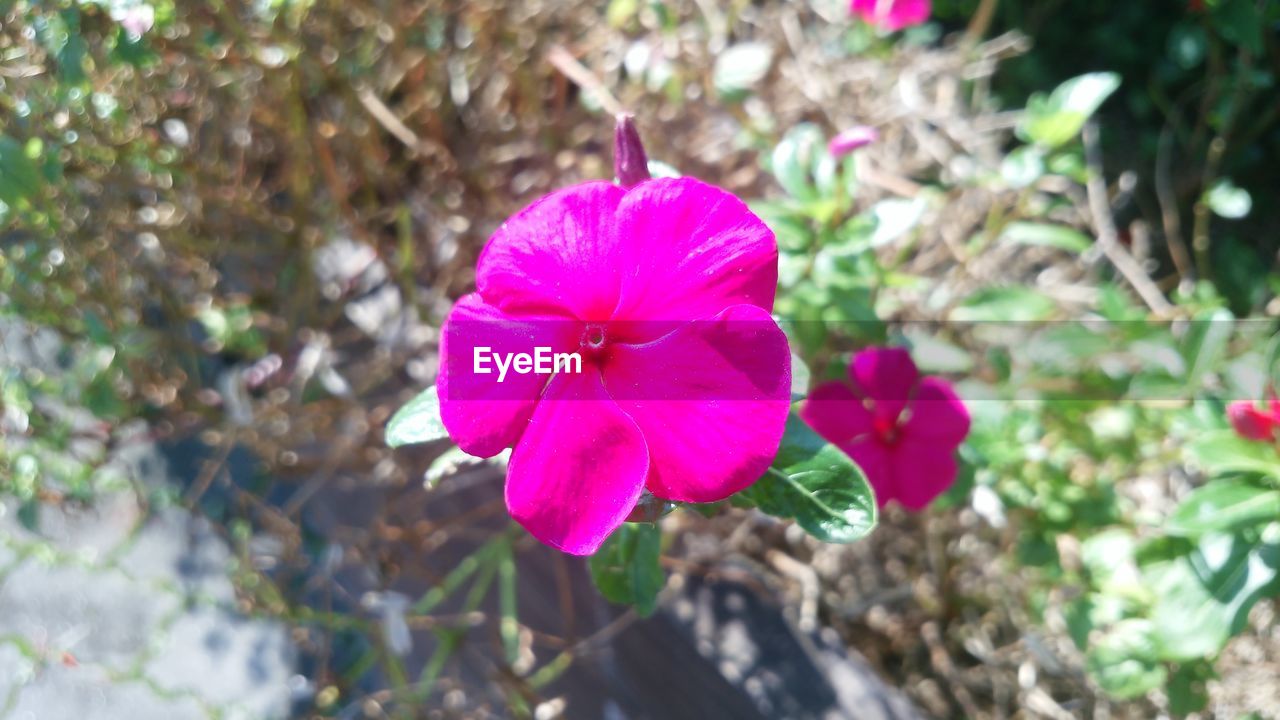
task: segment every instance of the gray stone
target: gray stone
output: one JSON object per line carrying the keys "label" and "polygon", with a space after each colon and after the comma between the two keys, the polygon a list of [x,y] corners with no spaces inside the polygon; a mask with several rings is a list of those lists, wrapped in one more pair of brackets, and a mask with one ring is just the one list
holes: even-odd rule
{"label": "gray stone", "polygon": [[179,508],[167,508],[156,513],[136,535],[120,555],[117,565],[132,578],[171,585],[184,596],[205,604],[232,604],[235,598],[234,588],[228,575],[231,554],[227,546],[214,532],[208,521]]}
{"label": "gray stone", "polygon": [[184,691],[197,694],[210,703],[256,718],[282,718],[288,715],[291,700],[290,679],[293,673],[293,650],[285,629],[279,624],[243,618],[220,609],[198,608],[180,617],[169,629],[159,651],[146,666],[145,673],[157,686],[174,691]]}
{"label": "gray stone", "polygon": [[6,717],[12,720],[167,720],[207,720],[210,716],[193,697],[165,697],[143,683],[122,681],[113,678],[99,668],[53,664],[43,669],[37,678],[20,691],[12,708]]}
{"label": "gray stone", "polygon": [[73,566],[48,566],[30,559],[7,575],[0,587],[0,636],[17,635],[52,653],[69,652],[79,663],[96,664],[121,672],[131,669],[149,649],[164,620],[181,609],[177,595],[156,591],[113,570],[95,570]]}
{"label": "gray stone", "polygon": [[0,675],[0,712],[9,707],[15,702],[19,691],[35,677],[35,664],[14,642],[0,642],[0,668],[4,668]]}

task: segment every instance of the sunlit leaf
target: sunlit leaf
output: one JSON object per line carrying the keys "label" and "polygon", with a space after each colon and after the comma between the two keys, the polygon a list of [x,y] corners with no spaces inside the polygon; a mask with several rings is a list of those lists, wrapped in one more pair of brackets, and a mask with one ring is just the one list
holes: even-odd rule
{"label": "sunlit leaf", "polygon": [[1198,489],[1185,498],[1171,516],[1165,529],[1174,534],[1194,536],[1214,531],[1225,531],[1241,529],[1280,518],[1280,490],[1270,489],[1241,481],[1217,481]]}
{"label": "sunlit leaf", "polygon": [[399,409],[386,424],[385,437],[387,445],[394,448],[405,445],[429,442],[446,438],[448,434],[440,417],[440,406],[436,387],[432,386],[415,397]]}
{"label": "sunlit leaf", "polygon": [[1033,289],[1023,286],[986,287],[968,296],[951,313],[951,319],[957,321],[986,321],[990,322],[1043,320],[1052,315],[1056,307],[1052,300]]}
{"label": "sunlit leaf", "polygon": [[773,51],[769,45],[759,42],[744,42],[727,48],[717,57],[713,72],[713,83],[718,93],[723,97],[732,99],[741,97],[754,87],[767,73],[772,63]]}
{"label": "sunlit leaf", "polygon": [[1042,94],[1033,95],[1028,103],[1025,114],[1017,129],[1020,137],[1048,148],[1055,148],[1074,138],[1081,130],[1087,120],[1110,95],[1120,86],[1119,74],[1107,72],[1096,72],[1079,76],[1063,82],[1047,97]]}
{"label": "sunlit leaf", "polygon": [[1280,541],[1254,542],[1241,535],[1205,535],[1195,550],[1186,556],[1144,568],[1144,576],[1152,589],[1156,602],[1151,614],[1153,634],[1161,658],[1174,661],[1184,661],[1217,655],[1229,637],[1244,626],[1249,609],[1264,592],[1272,591],[1280,566]]}
{"label": "sunlit leaf", "polygon": [[1242,438],[1230,429],[1199,434],[1186,448],[1187,457],[1214,475],[1232,472],[1260,473],[1272,477],[1280,477],[1280,459],[1274,446]]}
{"label": "sunlit leaf", "polygon": [[1239,219],[1248,215],[1252,208],[1252,198],[1248,191],[1235,185],[1230,180],[1224,179],[1215,183],[1206,193],[1205,200],[1212,211],[1221,217],[1229,219]]}
{"label": "sunlit leaf", "polygon": [[1001,239],[1008,242],[1025,245],[1054,247],[1078,253],[1088,249],[1092,244],[1091,238],[1078,230],[1064,226],[1045,223],[1025,222],[1013,222],[1006,226],[1001,234]]}
{"label": "sunlit leaf", "polygon": [[793,518],[807,532],[825,542],[848,543],[862,538],[873,529],[877,521],[877,509],[874,495],[861,470],[847,455],[823,439],[793,413],[788,418],[786,431],[776,459],[768,473],[741,494],[762,511],[778,517]]}

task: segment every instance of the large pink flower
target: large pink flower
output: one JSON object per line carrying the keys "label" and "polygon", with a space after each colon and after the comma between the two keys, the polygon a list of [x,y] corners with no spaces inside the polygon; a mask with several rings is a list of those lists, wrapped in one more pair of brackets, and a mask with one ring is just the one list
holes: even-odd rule
{"label": "large pink flower", "polygon": [[851,0],[850,11],[872,26],[889,31],[896,31],[906,27],[922,24],[929,19],[931,11],[931,0]]}
{"label": "large pink flower", "polygon": [[[741,201],[725,191],[690,178],[647,180],[628,189],[596,181],[554,192],[513,216],[492,237],[477,262],[477,292],[459,299],[443,327],[439,381],[442,418],[452,438],[468,453],[486,457],[512,446],[505,496],[511,515],[543,542],[574,554],[592,554],[633,509],[644,488],[663,500],[715,502],[749,486],[765,471],[779,447],[789,407],[790,356],[785,337],[771,317],[777,278],[777,247],[773,234]],[[510,374],[504,379],[474,372],[473,354],[479,345],[495,353],[533,352],[537,345],[582,356],[582,373]]]}
{"label": "large pink flower", "polygon": [[954,482],[957,472],[955,451],[970,430],[970,415],[947,381],[937,377],[921,377],[907,350],[900,348],[869,348],[856,354],[848,370],[852,383],[827,382],[814,389],[804,407],[801,416],[824,438],[841,448],[860,465],[874,489],[881,508],[893,498],[909,509],[921,510]]}

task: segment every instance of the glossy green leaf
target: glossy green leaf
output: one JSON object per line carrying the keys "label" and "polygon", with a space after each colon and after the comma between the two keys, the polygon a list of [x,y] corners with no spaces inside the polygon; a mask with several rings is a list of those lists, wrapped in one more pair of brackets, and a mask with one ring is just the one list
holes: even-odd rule
{"label": "glossy green leaf", "polygon": [[1209,532],[1235,530],[1253,526],[1280,518],[1280,490],[1270,489],[1242,481],[1215,481],[1192,492],[1175,510],[1166,526],[1166,530],[1174,534],[1195,536]]}
{"label": "glossy green leaf", "polygon": [[1144,568],[1144,577],[1151,587],[1155,603],[1151,615],[1154,624],[1153,635],[1162,658],[1173,661],[1187,661],[1216,655],[1230,637],[1244,626],[1248,612],[1262,594],[1275,592],[1275,581],[1280,570],[1280,540],[1254,541],[1243,535],[1212,534],[1204,536],[1197,547],[1188,555]]}
{"label": "glossy green leaf", "polygon": [[394,448],[405,445],[429,442],[449,437],[440,416],[439,400],[436,387],[432,386],[415,397],[399,409],[386,425],[385,436],[387,445]]}
{"label": "glossy green leaf", "polygon": [[804,530],[824,542],[849,543],[864,537],[873,529],[877,521],[877,508],[874,495],[861,470],[849,457],[818,435],[794,413],[788,417],[785,435],[774,463],[764,476],[742,494],[762,511],[778,517],[793,518]]}
{"label": "glossy green leaf", "polygon": [[634,606],[641,617],[649,616],[657,608],[657,596],[666,581],[660,563],[661,536],[659,528],[653,523],[623,523],[588,561],[594,583],[604,597],[614,603]]}

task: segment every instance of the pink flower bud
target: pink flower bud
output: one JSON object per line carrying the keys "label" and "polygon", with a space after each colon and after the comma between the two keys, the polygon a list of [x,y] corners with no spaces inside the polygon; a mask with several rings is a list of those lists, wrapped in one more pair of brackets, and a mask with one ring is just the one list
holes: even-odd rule
{"label": "pink flower bud", "polygon": [[849,154],[855,150],[879,140],[879,134],[874,127],[858,125],[849,128],[841,132],[831,139],[828,145],[828,152],[834,157],[839,158]]}
{"label": "pink flower bud", "polygon": [[620,113],[616,117],[615,140],[614,144],[615,152],[614,164],[616,182],[623,187],[630,187],[651,178],[648,168],[648,159],[638,132],[630,115]]}
{"label": "pink flower bud", "polygon": [[1231,402],[1227,408],[1227,416],[1232,426],[1239,435],[1247,439],[1260,441],[1271,440],[1275,437],[1275,431],[1280,425],[1280,413],[1273,402],[1272,408],[1263,410],[1249,400]]}

